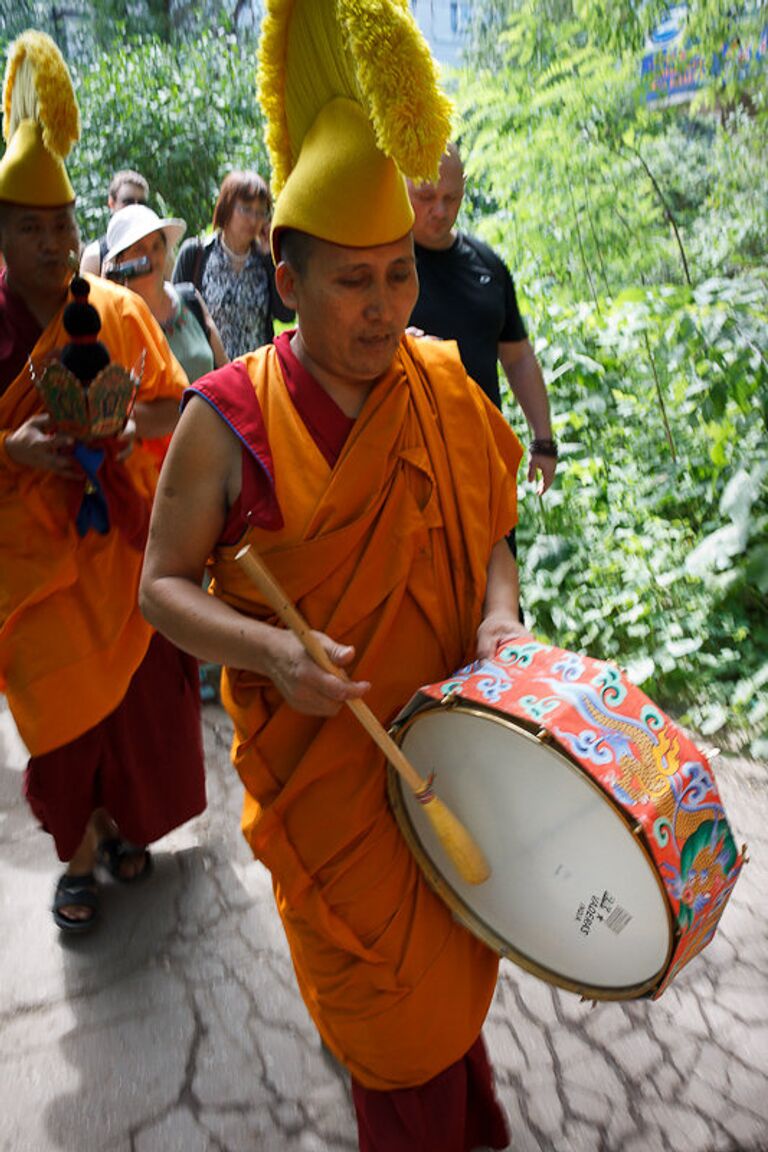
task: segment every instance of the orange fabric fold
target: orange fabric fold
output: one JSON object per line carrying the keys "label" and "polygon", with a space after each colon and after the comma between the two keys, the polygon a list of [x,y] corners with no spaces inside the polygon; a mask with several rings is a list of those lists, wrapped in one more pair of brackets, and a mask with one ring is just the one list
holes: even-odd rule
{"label": "orange fabric fold", "polygon": [[[71,741],[104,718],[118,705],[147,650],[153,632],[138,610],[137,589],[143,555],[114,527],[103,537],[92,531],[79,538],[74,519],[84,490],[84,481],[65,481],[50,473],[12,467],[4,453],[0,463],[0,554],[4,559],[0,588],[0,691],[5,692],[21,735],[32,755],[40,755]],[[100,339],[107,345],[112,361],[133,369],[144,353],[144,365],[138,401],[180,397],[187,381],[148,309],[136,295],[97,277],[90,278],[90,300],[101,313]],[[0,430],[12,430],[44,409],[26,368],[0,398]],[[149,446],[137,443],[127,461],[109,466],[124,469],[124,478],[149,509],[157,481],[158,463]],[[62,324],[63,307],[29,354],[35,364],[57,353],[69,340]]]}
{"label": "orange fabric fold", "polygon": [[[357,649],[354,676],[372,681],[367,703],[386,725],[418,686],[448,675],[473,655],[491,548],[516,523],[515,482],[521,447],[501,417],[463,372],[455,345],[405,340],[388,375],[373,388],[333,469],[324,460],[288,396],[274,349],[263,349],[245,360],[262,411],[275,466],[276,491],[285,522],[281,531],[252,530],[250,539],[312,626]],[[243,829],[254,853],[270,869],[301,992],[326,1044],[364,1086],[381,1090],[422,1084],[464,1055],[478,1036],[495,987],[498,957],[454,921],[448,907],[427,887],[387,803],[385,760],[347,708],[329,721],[298,715],[287,707],[270,683],[250,674],[226,670],[223,697],[236,725],[233,758],[246,788]],[[237,547],[219,548],[213,560],[214,591],[242,611],[270,620],[270,613],[234,559]]]}

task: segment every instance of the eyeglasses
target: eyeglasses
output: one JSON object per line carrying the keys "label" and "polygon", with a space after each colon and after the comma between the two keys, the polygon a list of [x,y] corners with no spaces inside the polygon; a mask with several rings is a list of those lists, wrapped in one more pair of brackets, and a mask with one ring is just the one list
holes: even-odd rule
{"label": "eyeglasses", "polygon": [[267,211],[262,210],[240,201],[235,202],[235,210],[241,215],[255,221],[265,220],[269,220],[271,214]]}

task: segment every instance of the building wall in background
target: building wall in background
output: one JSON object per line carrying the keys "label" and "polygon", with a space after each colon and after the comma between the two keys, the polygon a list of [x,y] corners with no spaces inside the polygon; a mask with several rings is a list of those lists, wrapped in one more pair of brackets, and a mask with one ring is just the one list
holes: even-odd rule
{"label": "building wall in background", "polygon": [[418,23],[428,42],[433,55],[442,64],[457,66],[460,62],[461,54],[467,40],[472,11],[472,3],[465,0],[411,0],[411,8]]}

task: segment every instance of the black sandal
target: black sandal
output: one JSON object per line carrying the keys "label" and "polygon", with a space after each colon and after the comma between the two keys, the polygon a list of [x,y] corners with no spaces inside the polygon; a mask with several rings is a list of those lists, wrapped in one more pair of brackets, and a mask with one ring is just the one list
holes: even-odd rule
{"label": "black sandal", "polygon": [[[64,932],[81,933],[90,930],[98,917],[99,903],[97,883],[92,873],[79,875],[64,873],[59,879],[56,886],[52,908],[53,918],[58,928]],[[62,908],[75,906],[87,909],[91,912],[86,918],[76,919],[63,913]]]}
{"label": "black sandal", "polygon": [[[121,883],[135,883],[148,877],[152,870],[152,856],[146,847],[135,845],[118,837],[110,837],[102,840],[99,844],[97,850],[97,862],[107,870],[114,879]],[[133,860],[143,855],[144,859],[144,865],[135,875],[125,875],[122,869],[126,861]]]}

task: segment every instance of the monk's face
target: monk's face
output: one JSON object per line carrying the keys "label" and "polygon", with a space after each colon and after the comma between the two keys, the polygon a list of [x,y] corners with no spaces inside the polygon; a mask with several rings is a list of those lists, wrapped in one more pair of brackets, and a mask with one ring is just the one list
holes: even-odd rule
{"label": "monk's face", "polygon": [[457,153],[450,151],[441,160],[438,183],[414,184],[408,181],[408,190],[415,217],[413,228],[415,242],[428,249],[448,249],[454,241],[453,229],[463,198],[465,182],[462,164]]}
{"label": "monk's face", "polygon": [[317,239],[311,239],[306,261],[299,272],[283,261],[278,265],[277,276],[278,287],[285,302],[297,312],[300,349],[310,370],[324,387],[337,381],[351,387],[358,385],[368,387],[388,369],[393,359],[417,298],[418,286],[411,233],[392,243],[364,249],[340,246]]}
{"label": "monk's face", "polygon": [[65,291],[72,276],[73,268],[70,253],[74,253],[76,267],[79,250],[79,236],[73,206],[41,209],[18,206],[3,206],[0,242],[8,270],[9,281],[13,288],[27,299],[42,298]]}

